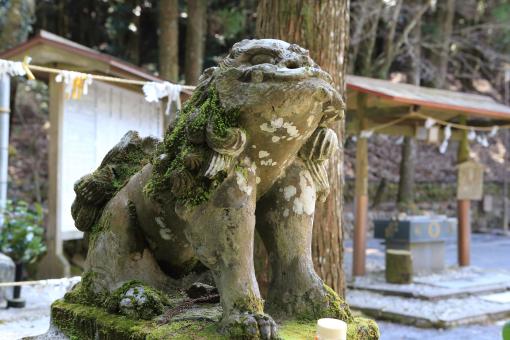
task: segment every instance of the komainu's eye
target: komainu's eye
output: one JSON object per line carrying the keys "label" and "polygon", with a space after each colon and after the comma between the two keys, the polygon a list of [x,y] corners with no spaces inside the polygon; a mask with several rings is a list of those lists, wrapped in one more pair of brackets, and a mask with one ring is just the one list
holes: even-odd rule
{"label": "komainu's eye", "polygon": [[274,59],[273,57],[267,54],[256,54],[258,55],[254,55],[251,59],[251,64],[254,65],[262,64],[267,63],[273,64],[275,60]]}

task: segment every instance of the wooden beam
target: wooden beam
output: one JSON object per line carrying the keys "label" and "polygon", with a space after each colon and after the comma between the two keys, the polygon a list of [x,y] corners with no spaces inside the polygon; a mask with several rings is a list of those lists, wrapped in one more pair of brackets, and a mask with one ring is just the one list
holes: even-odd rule
{"label": "wooden beam", "polygon": [[[394,119],[400,118],[400,116],[410,113],[410,105],[407,106],[383,107],[374,107],[365,109],[363,116],[366,118],[377,118],[386,117],[393,120]],[[358,110],[354,109],[347,109],[347,116],[358,116]]]}

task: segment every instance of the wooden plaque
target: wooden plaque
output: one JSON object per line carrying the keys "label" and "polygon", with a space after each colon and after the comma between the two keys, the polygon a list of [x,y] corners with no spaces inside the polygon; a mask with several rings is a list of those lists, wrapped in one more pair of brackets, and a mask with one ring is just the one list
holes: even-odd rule
{"label": "wooden plaque", "polygon": [[471,160],[460,164],[458,168],[457,199],[460,200],[481,200],[483,196],[483,184],[484,166],[476,161]]}

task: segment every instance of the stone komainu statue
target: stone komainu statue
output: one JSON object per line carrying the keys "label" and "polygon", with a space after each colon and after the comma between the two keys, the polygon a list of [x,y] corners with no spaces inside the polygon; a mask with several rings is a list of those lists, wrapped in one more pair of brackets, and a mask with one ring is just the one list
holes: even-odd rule
{"label": "stone komainu statue", "polygon": [[[329,189],[326,167],[328,160],[338,148],[337,135],[327,126],[343,114],[344,105],[329,76],[314,63],[305,49],[282,41],[266,39],[262,40],[244,40],[234,45],[230,53],[219,65],[204,72],[194,93],[160,142],[150,138],[141,139],[136,132],[130,132],[110,151],[96,171],[83,177],[75,185],[76,199],[71,210],[77,227],[90,235],[86,272],[81,283],[67,298],[99,303],[126,282],[134,279],[166,292],[184,288],[205,271],[211,274],[220,295],[223,312],[221,328],[224,332],[256,338],[272,339],[277,337],[277,325],[265,311],[280,318],[303,318],[336,317],[350,323],[354,320],[347,305],[315,274],[311,254],[312,229],[316,199],[326,199]],[[266,303],[261,299],[254,271],[253,248],[255,231],[259,233],[269,253],[272,275]],[[370,323],[359,331],[373,334],[364,339],[377,338],[377,326]]]}

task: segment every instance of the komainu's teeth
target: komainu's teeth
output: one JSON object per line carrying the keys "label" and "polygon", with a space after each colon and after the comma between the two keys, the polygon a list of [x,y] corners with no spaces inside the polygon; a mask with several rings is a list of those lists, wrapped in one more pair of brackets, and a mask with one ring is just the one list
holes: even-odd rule
{"label": "komainu's teeth", "polygon": [[254,71],[252,72],[251,73],[251,81],[254,83],[259,83],[263,81],[263,78],[264,76],[262,71]]}

